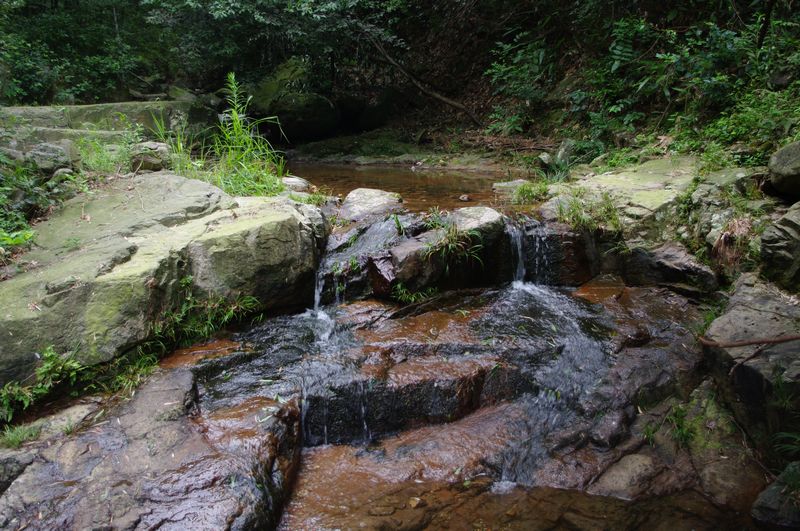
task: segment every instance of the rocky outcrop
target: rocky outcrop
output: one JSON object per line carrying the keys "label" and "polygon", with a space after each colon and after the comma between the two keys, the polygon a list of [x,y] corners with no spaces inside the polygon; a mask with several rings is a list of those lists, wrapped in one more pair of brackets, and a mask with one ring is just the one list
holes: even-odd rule
{"label": "rocky outcrop", "polygon": [[773,188],[781,194],[789,198],[795,199],[800,198],[800,142],[794,142],[782,148],[773,154],[769,161],[770,179]]}
{"label": "rocky outcrop", "polygon": [[40,170],[47,171],[69,166],[79,160],[77,145],[81,142],[91,141],[106,145],[122,145],[129,141],[131,127],[138,126],[146,130],[156,129],[156,120],[160,120],[167,129],[181,129],[189,131],[203,130],[216,120],[216,112],[199,101],[124,102],[108,104],[26,107],[0,107],[0,150],[11,158],[36,165]]}
{"label": "rocky outcrop", "polygon": [[131,171],[135,172],[144,171],[159,171],[167,169],[171,166],[171,155],[169,145],[158,142],[143,142],[133,146],[131,152]]}
{"label": "rocky outcrop", "polygon": [[73,351],[80,362],[89,365],[107,361],[148,338],[155,323],[184,298],[187,285],[199,295],[227,297],[255,296],[264,308],[296,307],[312,300],[314,272],[326,234],[325,222],[317,209],[282,199],[233,199],[211,185],[166,173],[154,173],[130,178],[117,179],[90,197],[80,196],[72,199],[46,221],[37,226],[37,247],[25,256],[25,271],[4,282],[0,291],[0,335],[6,339],[0,344],[0,382],[26,378],[36,365],[36,353],[51,345],[59,352]]}
{"label": "rocky outcrop", "polygon": [[800,202],[793,205],[783,216],[765,230],[761,237],[761,252],[762,272],[765,277],[772,280],[783,288],[794,291],[800,291]]}

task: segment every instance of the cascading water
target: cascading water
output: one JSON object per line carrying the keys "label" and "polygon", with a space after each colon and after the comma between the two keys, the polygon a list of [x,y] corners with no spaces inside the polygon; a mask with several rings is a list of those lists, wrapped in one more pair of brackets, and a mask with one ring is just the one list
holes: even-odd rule
{"label": "cascading water", "polygon": [[506,231],[509,236],[511,242],[511,246],[515,254],[516,263],[513,280],[516,282],[520,282],[524,281],[526,272],[525,269],[525,259],[523,243],[523,236],[524,236],[522,228],[512,222],[507,222],[506,227]]}
{"label": "cascading water", "polygon": [[550,247],[547,230],[544,224],[537,223],[526,232],[527,239],[530,243],[531,249],[532,269],[529,273],[532,282],[540,284],[547,284],[552,277],[553,271],[551,270],[550,255],[552,251]]}

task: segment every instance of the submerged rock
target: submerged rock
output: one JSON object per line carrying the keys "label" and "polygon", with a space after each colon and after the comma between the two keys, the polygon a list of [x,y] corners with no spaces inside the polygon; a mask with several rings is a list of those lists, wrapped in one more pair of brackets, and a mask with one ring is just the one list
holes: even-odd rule
{"label": "submerged rock", "polygon": [[772,280],[785,289],[796,291],[800,291],[800,202],[793,205],[786,214],[774,223],[766,228],[761,237],[761,250],[762,272],[765,277]]}
{"label": "submerged rock", "polygon": [[770,174],[770,181],[773,187],[781,194],[787,197],[796,199],[800,197],[800,142],[793,142],[775,152],[770,159],[769,164]]}
{"label": "submerged rock", "polygon": [[281,199],[249,198],[235,200],[209,184],[165,173],[154,173],[115,181],[96,191],[92,198],[76,197],[37,227],[37,248],[25,256],[36,267],[4,282],[0,294],[0,335],[5,338],[0,344],[0,383],[26,378],[36,365],[36,353],[52,345],[57,352],[73,351],[80,362],[89,365],[107,361],[148,338],[153,324],[183,298],[181,285],[185,278],[197,293],[230,298],[256,296],[263,308],[296,307],[312,299],[314,272],[326,233],[324,221],[318,209]]}

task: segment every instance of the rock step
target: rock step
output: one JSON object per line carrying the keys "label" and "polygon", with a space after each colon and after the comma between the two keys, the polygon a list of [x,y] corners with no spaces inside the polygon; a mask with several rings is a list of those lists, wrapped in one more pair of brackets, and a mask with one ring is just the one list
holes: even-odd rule
{"label": "rock step", "polygon": [[164,120],[170,125],[171,119],[182,113],[189,114],[193,103],[184,101],[157,101],[155,102],[127,102],[81,105],[55,106],[14,106],[0,108],[0,128],[26,126],[50,128],[98,129],[123,131],[129,128],[130,124],[136,124],[151,128],[155,126],[154,116]]}

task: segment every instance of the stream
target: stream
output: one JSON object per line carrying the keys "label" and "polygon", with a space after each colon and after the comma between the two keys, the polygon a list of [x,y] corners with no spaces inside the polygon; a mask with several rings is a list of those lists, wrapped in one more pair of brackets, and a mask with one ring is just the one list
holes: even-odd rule
{"label": "stream", "polygon": [[[403,307],[376,299],[347,301],[345,296],[326,297],[325,263],[318,274],[314,307],[295,315],[273,317],[230,340],[179,352],[161,363],[171,369],[203,361],[198,370],[199,414],[193,422],[219,451],[246,459],[259,451],[265,427],[296,407],[304,447],[279,466],[297,472],[294,484],[267,487],[273,501],[290,492],[277,525],[280,529],[640,529],[709,529],[750,527],[749,516],[716,503],[683,473],[687,465],[666,456],[637,495],[607,496],[615,490],[603,474],[631,455],[656,461],[654,453],[634,431],[642,429],[636,413],[677,391],[694,387],[701,355],[689,329],[700,317],[691,302],[663,289],[628,287],[611,275],[574,289],[547,285],[548,259],[540,237],[509,222],[505,231],[514,261],[510,280],[500,285],[447,291],[428,300]],[[378,186],[406,195],[408,208],[423,207],[420,197],[445,208],[458,191],[482,197],[490,183],[479,180],[463,186],[447,177],[440,183],[406,170],[332,170],[330,181],[321,177],[324,167],[300,175],[341,194],[356,186]]]}

